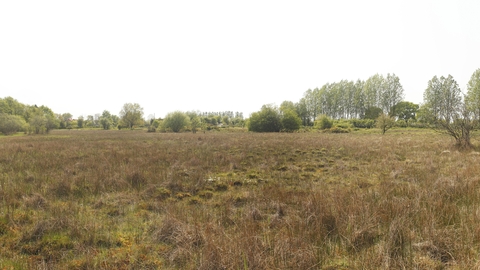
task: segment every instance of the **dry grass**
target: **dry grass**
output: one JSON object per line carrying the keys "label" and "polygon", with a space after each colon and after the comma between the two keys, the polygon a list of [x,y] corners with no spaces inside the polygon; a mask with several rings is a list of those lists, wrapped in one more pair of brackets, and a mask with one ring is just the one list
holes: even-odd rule
{"label": "dry grass", "polygon": [[317,133],[285,134],[219,133],[195,134],[166,134],[124,131],[55,131],[49,136],[8,137],[0,139],[0,269],[327,269],[474,269],[480,267],[480,155],[476,152],[459,152],[451,147],[452,142],[448,137],[422,130],[393,130],[384,136],[370,133],[333,134]]}

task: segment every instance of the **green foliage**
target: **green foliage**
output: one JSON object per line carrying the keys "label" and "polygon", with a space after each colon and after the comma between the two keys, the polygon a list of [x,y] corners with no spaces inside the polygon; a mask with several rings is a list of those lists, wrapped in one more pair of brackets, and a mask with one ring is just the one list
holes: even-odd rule
{"label": "green foliage", "polygon": [[390,112],[390,116],[394,116],[399,118],[398,119],[404,120],[407,125],[408,125],[409,120],[415,119],[416,118],[416,114],[419,109],[419,105],[417,104],[411,103],[413,102],[402,101],[393,106]]}
{"label": "green foliage", "polygon": [[112,116],[110,112],[106,110],[104,110],[102,114],[102,115],[99,120],[100,124],[104,130],[106,130],[110,129],[113,125],[113,121]]}
{"label": "green foliage", "polygon": [[297,130],[301,128],[302,122],[300,118],[294,110],[288,109],[283,112],[283,115],[281,121],[284,130],[288,132],[292,132]]}
{"label": "green foliage", "polygon": [[47,133],[53,129],[58,128],[59,122],[50,108],[43,106],[39,107],[31,107],[31,114],[29,117],[29,132],[37,134],[43,133]]}
{"label": "green foliage", "polygon": [[315,122],[315,128],[324,130],[326,129],[330,129],[333,125],[333,120],[331,119],[326,115],[321,115]]}
{"label": "green foliage", "polygon": [[457,83],[450,74],[448,77],[440,77],[434,76],[428,83],[428,87],[424,92],[424,103],[422,107],[425,119],[429,119],[430,123],[436,125],[438,120],[444,120],[448,123],[454,119],[459,117],[463,104],[461,91]]}
{"label": "green foliage", "polygon": [[370,119],[374,120],[378,118],[382,113],[383,112],[381,108],[375,107],[370,107],[366,109],[363,119]]}
{"label": "green foliage", "polygon": [[375,125],[375,121],[371,119],[353,119],[349,121],[352,123],[353,127],[358,128],[373,128]]}
{"label": "green foliage", "polygon": [[84,126],[84,118],[83,116],[79,116],[77,120],[77,127],[79,128],[83,128]]}
{"label": "green foliage", "polygon": [[386,131],[396,125],[394,119],[385,114],[382,113],[376,120],[376,127],[382,130],[382,134],[385,134]]}
{"label": "green foliage", "polygon": [[126,127],[132,129],[135,125],[139,125],[143,123],[143,108],[137,103],[131,104],[133,103],[126,103],[122,108],[119,114],[122,124]]}
{"label": "green foliage", "polygon": [[183,130],[189,126],[190,125],[190,121],[188,115],[185,113],[180,111],[177,111],[167,114],[163,122],[163,128],[166,130],[170,129],[171,131],[175,132],[179,132]]}
{"label": "green foliage", "polygon": [[474,115],[476,119],[480,119],[480,69],[477,69],[472,75],[467,85],[467,94],[465,100],[466,105],[468,110],[472,112]]}
{"label": "green foliage", "polygon": [[25,128],[26,124],[25,120],[21,117],[17,115],[9,115],[4,113],[0,113],[0,132],[4,134],[5,135],[10,135],[22,130]]}
{"label": "green foliage", "polygon": [[280,113],[279,113],[278,109],[270,105],[264,105],[259,112],[254,112],[251,116],[248,123],[248,130],[255,132],[278,132],[282,129],[282,125]]}

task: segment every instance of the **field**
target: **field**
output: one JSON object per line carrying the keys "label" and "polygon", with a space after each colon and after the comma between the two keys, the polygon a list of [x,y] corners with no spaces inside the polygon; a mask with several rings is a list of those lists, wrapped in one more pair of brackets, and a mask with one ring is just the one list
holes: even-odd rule
{"label": "field", "polygon": [[190,134],[166,134],[141,131],[55,131],[45,136],[0,137],[0,269],[331,269],[480,269],[480,153],[475,151],[457,152],[450,138],[427,130],[409,130],[395,129],[382,136],[378,131],[368,133],[357,131],[349,134],[295,133],[260,134],[219,132]]}

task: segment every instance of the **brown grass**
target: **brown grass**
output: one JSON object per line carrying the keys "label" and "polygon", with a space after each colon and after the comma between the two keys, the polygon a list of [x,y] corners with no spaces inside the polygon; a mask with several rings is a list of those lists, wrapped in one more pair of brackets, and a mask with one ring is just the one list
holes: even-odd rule
{"label": "brown grass", "polygon": [[164,134],[135,131],[54,131],[48,136],[7,137],[0,140],[0,269],[296,269],[474,269],[479,267],[480,249],[480,155],[476,152],[457,152],[449,138],[429,131],[397,129],[384,136],[360,131],[348,134],[305,133],[291,134],[214,133],[200,134]]}

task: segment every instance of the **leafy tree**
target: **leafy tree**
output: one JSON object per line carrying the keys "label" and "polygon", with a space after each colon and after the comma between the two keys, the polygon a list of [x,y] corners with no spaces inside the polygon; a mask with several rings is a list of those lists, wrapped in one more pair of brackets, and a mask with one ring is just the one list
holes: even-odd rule
{"label": "leafy tree", "polygon": [[32,106],[31,109],[29,118],[30,132],[37,134],[43,133],[47,133],[53,129],[58,128],[59,122],[57,118],[51,109],[45,106],[36,107],[38,106]]}
{"label": "leafy tree", "polygon": [[167,114],[163,122],[163,128],[166,129],[170,129],[174,132],[179,132],[183,130],[188,126],[189,126],[190,122],[188,115],[180,111],[177,111]]}
{"label": "leafy tree", "polygon": [[0,98],[0,113],[4,113],[10,115],[16,115],[23,116],[26,106],[15,99],[11,97],[5,97],[4,99]]}
{"label": "leafy tree", "polygon": [[292,132],[297,130],[300,129],[302,122],[300,118],[295,111],[291,109],[286,109],[288,110],[284,111],[281,119],[282,126],[283,124],[283,129],[288,132]]}
{"label": "leafy tree", "polygon": [[71,128],[71,123],[70,123],[72,119],[72,114],[68,113],[63,113],[65,114],[58,115],[57,119],[59,120],[59,125],[60,129]]}
{"label": "leafy tree", "polygon": [[[381,97],[385,79],[382,75],[376,74],[367,79],[367,80],[364,85],[363,89],[365,98],[364,100],[366,109],[367,108],[378,107],[381,107],[380,101],[380,97]],[[376,117],[372,119],[375,119],[379,116],[376,116]]]}
{"label": "leafy tree", "polygon": [[472,75],[467,85],[467,95],[465,99],[466,105],[468,110],[472,112],[474,115],[475,119],[479,120],[480,118],[480,69],[477,69]]}
{"label": "leafy tree", "polygon": [[382,113],[376,120],[376,127],[381,129],[383,135],[384,134],[385,134],[388,129],[392,128],[395,124],[395,120],[386,114]]}
{"label": "leafy tree", "polygon": [[445,120],[445,122],[450,123],[460,113],[463,104],[462,99],[462,94],[457,82],[456,82],[450,74],[448,77],[440,77],[434,76],[428,83],[428,88],[424,92],[424,104],[429,111],[432,121]]}
{"label": "leafy tree", "polygon": [[192,133],[196,133],[199,128],[201,128],[201,121],[199,115],[199,113],[195,112],[187,112],[186,114],[189,118],[190,128],[192,132]]}
{"label": "leafy tree", "polygon": [[302,121],[302,124],[305,126],[311,125],[311,119],[308,112],[305,98],[301,98],[299,102],[295,104],[296,111]]}
{"label": "leafy tree", "polygon": [[282,124],[280,114],[277,108],[271,105],[264,105],[259,112],[254,112],[251,116],[248,123],[248,130],[255,132],[279,132],[282,128]]}
{"label": "leafy tree", "polygon": [[416,114],[419,108],[419,105],[406,101],[402,101],[393,106],[390,112],[390,116],[394,116],[399,118],[398,119],[404,120],[408,127],[408,121],[412,119],[414,120],[416,118]]}
{"label": "leafy tree", "polygon": [[0,132],[4,134],[5,135],[10,135],[15,133],[25,128],[26,124],[25,120],[21,116],[15,115],[11,115],[4,113],[0,113]]}
{"label": "leafy tree", "polygon": [[365,114],[363,118],[364,119],[370,119],[374,120],[378,118],[382,113],[382,109],[377,107],[370,107],[365,110]]}
{"label": "leafy tree", "polygon": [[99,120],[100,124],[104,130],[107,130],[111,128],[113,124],[112,116],[110,112],[108,110],[104,110]]}
{"label": "leafy tree", "polygon": [[78,128],[83,128],[84,122],[84,118],[83,116],[79,116],[77,120],[77,124]]}
{"label": "leafy tree", "polygon": [[394,74],[387,74],[386,78],[383,81],[383,85],[381,89],[380,96],[380,106],[384,113],[389,113],[394,106],[398,103],[403,100],[404,96],[404,90],[400,82],[399,77]]}
{"label": "leafy tree", "polygon": [[136,125],[138,125],[142,124],[143,120],[143,113],[144,115],[143,108],[137,103],[128,103],[124,104],[119,114],[122,124],[131,129]]}
{"label": "leafy tree", "polygon": [[296,111],[296,109],[295,104],[291,101],[283,101],[280,106],[279,108],[280,112],[284,113],[285,112],[289,110]]}
{"label": "leafy tree", "polygon": [[422,107],[422,113],[427,120],[433,125],[433,128],[451,136],[456,140],[456,145],[462,148],[471,148],[470,134],[475,124],[468,109],[467,103],[462,100],[462,94],[457,82],[456,82],[450,74],[448,77],[434,77],[429,81],[428,86],[424,93],[424,104]]}

